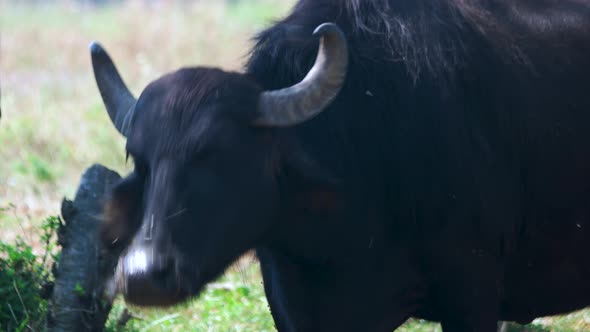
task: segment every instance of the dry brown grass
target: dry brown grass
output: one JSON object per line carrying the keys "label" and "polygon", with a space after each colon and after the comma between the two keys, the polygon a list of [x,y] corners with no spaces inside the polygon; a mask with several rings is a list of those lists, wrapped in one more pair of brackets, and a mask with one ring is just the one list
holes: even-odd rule
{"label": "dry brown grass", "polygon": [[[58,1],[51,5],[14,5],[15,1],[0,1],[0,73],[2,117],[0,121],[0,241],[12,242],[16,236],[22,236],[39,254],[43,249],[38,236],[38,226],[45,216],[58,214],[62,197],[73,198],[81,173],[93,163],[101,163],[124,174],[131,167],[124,162],[124,140],[111,125],[94,82],[88,46],[92,40],[99,41],[111,55],[132,91],[138,94],[147,83],[164,73],[185,66],[215,66],[230,70],[239,70],[250,45],[248,39],[270,19],[279,16],[289,8],[291,0],[266,0],[244,1],[247,5],[230,6],[218,0],[196,1],[184,6],[171,1],[158,1],[156,5],[147,5],[141,1],[129,1],[103,8],[76,5],[73,1]],[[206,292],[204,301],[180,309],[185,319],[171,325],[162,319],[167,313],[158,311],[133,311],[145,319],[131,323],[130,330],[136,330],[135,326],[153,326],[151,330],[184,330],[188,328],[200,330],[211,323],[222,330],[257,330],[271,323],[254,265],[249,265],[252,272],[246,278],[235,272],[229,273],[232,282],[251,291],[250,296],[240,297],[238,293],[222,292]],[[233,301],[237,304],[227,311],[219,310]],[[216,317],[225,317],[221,324]],[[123,304],[117,301],[117,308],[122,308]],[[213,318],[204,320],[204,314]]]}
{"label": "dry brown grass", "polygon": [[99,162],[124,173],[130,167],[124,163],[124,141],[112,127],[102,105],[92,74],[88,45],[93,40],[99,41],[113,57],[125,80],[136,94],[150,81],[164,73],[185,66],[215,66],[230,70],[240,70],[250,45],[250,38],[254,32],[289,9],[291,0],[266,0],[244,1],[247,5],[229,6],[223,1],[210,0],[188,2],[181,4],[171,1],[158,1],[152,6],[143,1],[130,1],[104,8],[77,5],[72,1],[59,1],[53,5],[15,5],[13,1],[0,1],[0,82],[2,86],[2,117],[0,127],[0,206],[14,205],[13,212],[0,219],[0,239],[9,239],[36,225],[43,216],[57,214],[63,196],[72,197],[80,175],[91,163]]}

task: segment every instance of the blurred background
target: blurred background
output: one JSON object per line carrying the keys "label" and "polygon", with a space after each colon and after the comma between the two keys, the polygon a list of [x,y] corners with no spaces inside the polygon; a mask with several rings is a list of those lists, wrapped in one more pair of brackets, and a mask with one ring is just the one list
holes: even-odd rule
{"label": "blurred background", "polygon": [[[50,220],[58,215],[63,197],[72,199],[82,172],[93,163],[100,163],[125,175],[132,165],[125,163],[124,140],[111,125],[100,98],[93,76],[88,46],[91,41],[99,41],[111,55],[128,86],[137,95],[148,83],[164,73],[186,66],[214,66],[229,70],[241,70],[254,34],[288,12],[295,0],[210,0],[188,1],[144,0],[122,1],[100,0],[14,0],[0,0],[0,77],[2,117],[0,121],[0,244],[7,246],[21,241],[25,249],[30,248],[32,259],[42,257],[48,246],[43,234]],[[118,300],[107,327],[109,331],[274,331],[256,262],[252,257],[246,257],[229,269],[221,279],[210,285],[199,299],[168,310],[148,310],[130,307]],[[3,300],[13,295],[14,289],[1,287],[3,267],[0,263],[0,330],[35,329],[34,302],[24,304],[19,294],[17,303]],[[590,331],[590,314],[582,312],[563,317],[537,320],[528,331]],[[401,331],[440,331],[440,325],[412,320]],[[117,326],[117,320],[125,309],[134,317],[124,326]],[[42,316],[42,302],[38,310]]]}

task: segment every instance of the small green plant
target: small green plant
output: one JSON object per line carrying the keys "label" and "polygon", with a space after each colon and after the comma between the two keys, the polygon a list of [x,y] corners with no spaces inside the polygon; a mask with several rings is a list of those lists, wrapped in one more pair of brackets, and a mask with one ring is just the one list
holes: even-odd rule
{"label": "small green plant", "polygon": [[42,233],[40,238],[43,244],[44,249],[44,255],[41,262],[47,263],[52,262],[57,263],[59,260],[59,256],[60,252],[57,248],[57,239],[55,239],[56,233],[60,230],[63,225],[63,222],[61,218],[57,216],[49,216],[42,222],[41,227]]}
{"label": "small green plant", "polygon": [[0,241],[0,252],[3,257],[0,257],[0,296],[3,300],[0,306],[0,329],[8,331],[22,331],[26,329],[34,329],[42,323],[47,304],[46,300],[41,295],[44,275],[46,275],[43,265],[39,263],[36,255],[32,252],[32,248],[28,245],[19,237],[14,244],[7,244]]}
{"label": "small green plant", "polygon": [[74,288],[75,293],[80,297],[83,297],[85,295],[85,291],[83,287],[83,286],[78,283],[77,282]]}
{"label": "small green plant", "polygon": [[[31,246],[18,236],[13,245],[0,241],[0,300],[0,331],[21,331],[38,330],[43,326],[47,308],[47,298],[53,279],[49,262],[58,258],[55,252],[54,235],[62,221],[57,217],[49,217],[42,224],[42,231],[41,240],[44,246],[42,255],[35,254]],[[1,209],[0,213],[4,212],[8,209]]]}

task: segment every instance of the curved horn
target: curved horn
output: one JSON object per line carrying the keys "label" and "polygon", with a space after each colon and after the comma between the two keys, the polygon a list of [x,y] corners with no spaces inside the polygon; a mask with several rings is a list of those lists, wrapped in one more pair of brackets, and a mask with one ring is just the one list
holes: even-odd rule
{"label": "curved horn", "polygon": [[348,51],[346,39],[342,31],[334,23],[323,23],[315,29],[312,36],[321,36],[320,45],[314,65],[302,81],[290,87],[277,90],[263,92],[259,99],[259,116],[255,121],[255,125],[266,126],[289,126],[298,124],[308,120],[322,112],[338,94],[345,80],[348,63]]}
{"label": "curved horn", "polygon": [[137,100],[130,92],[121,78],[116,68],[107,52],[96,42],[92,42],[89,47],[91,52],[92,64],[96,81],[104,104],[108,114],[112,122],[117,129],[123,136],[127,136],[133,116],[134,108]]}

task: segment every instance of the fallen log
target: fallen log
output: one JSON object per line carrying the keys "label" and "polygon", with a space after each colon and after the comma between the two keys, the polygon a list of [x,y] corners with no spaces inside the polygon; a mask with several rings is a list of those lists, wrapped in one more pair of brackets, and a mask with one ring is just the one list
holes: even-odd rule
{"label": "fallen log", "polygon": [[64,224],[58,232],[58,242],[62,248],[60,258],[54,270],[55,281],[50,297],[46,325],[48,331],[102,331],[109,314],[112,304],[112,299],[104,298],[103,293],[108,279],[113,273],[119,253],[115,252],[104,252],[101,248],[98,237],[98,228],[100,224],[104,201],[109,188],[120,179],[119,174],[101,165],[95,164],[87,169],[81,178],[74,201],[64,199],[62,203],[61,212]]}

